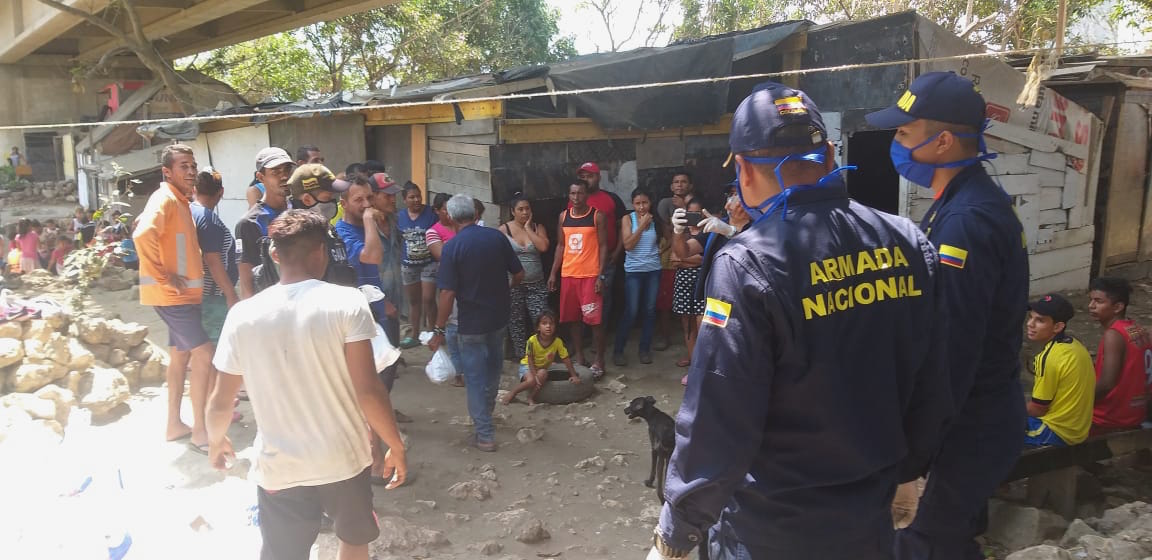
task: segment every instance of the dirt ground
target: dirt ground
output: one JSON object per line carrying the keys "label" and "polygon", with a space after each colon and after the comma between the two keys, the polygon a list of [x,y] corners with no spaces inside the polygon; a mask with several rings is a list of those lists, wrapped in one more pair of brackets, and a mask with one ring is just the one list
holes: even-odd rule
{"label": "dirt ground", "polygon": [[[641,485],[650,468],[646,425],[627,421],[622,409],[632,397],[654,395],[660,409],[674,416],[683,395],[679,380],[685,370],[674,365],[685,349],[681,344],[654,354],[655,364],[638,365],[632,342],[629,367],[611,367],[606,381],[616,379],[627,385],[619,395],[607,390],[604,381],[591,399],[569,406],[496,405],[498,453],[482,453],[470,447],[464,389],[431,384],[422,370],[430,355],[424,347],[403,352],[407,364],[393,392],[393,403],[415,421],[401,426],[409,441],[409,483],[393,491],[376,490],[373,505],[390,530],[373,546],[378,558],[476,558],[483,551],[508,558],[639,558],[649,546],[658,506],[654,491]],[[125,530],[132,536],[130,558],[257,557],[259,534],[249,521],[255,505],[255,486],[245,479],[245,460],[251,460],[255,427],[248,402],[239,403],[245,418],[229,430],[242,463],[226,474],[211,470],[205,457],[191,451],[182,443],[164,442],[165,389],[153,386],[134,396],[119,419],[93,426],[80,411],[73,414],[63,446],[31,453],[16,461],[6,461],[0,496],[10,496],[0,514],[0,542],[9,543],[4,557],[74,558],[104,541],[119,542]],[[166,345],[167,329],[152,310],[139,306],[132,291],[95,292],[84,302],[87,310],[149,325],[151,341]],[[552,537],[535,545],[517,542],[518,525],[494,515],[521,509],[523,517],[541,520]],[[494,471],[498,484],[486,500],[452,498],[447,491],[455,483],[483,479],[482,471]],[[1100,332],[1087,315],[1085,294],[1068,294],[1079,310],[1070,330],[1094,352]],[[1152,284],[1139,283],[1131,316],[1152,326]],[[335,536],[322,533],[312,557],[324,560],[335,558]],[[543,438],[525,444],[517,440],[517,431],[527,426],[543,432]],[[505,389],[512,383],[516,365],[506,362],[502,384]],[[580,468],[577,462],[599,456],[605,467]],[[90,476],[92,487],[74,498],[66,496]],[[71,301],[71,290],[54,291],[61,302]],[[1028,364],[1034,348],[1026,344],[1021,356]],[[1026,372],[1021,376],[1026,390],[1032,383]]]}
{"label": "dirt ground", "polygon": [[[421,527],[442,532],[448,544],[379,551],[378,558],[473,558],[479,555],[468,546],[495,540],[513,559],[560,553],[569,558],[623,557],[622,549],[642,555],[649,545],[658,505],[654,491],[640,483],[648,476],[649,456],[645,423],[629,423],[622,409],[633,396],[654,395],[661,409],[674,415],[680,404],[683,369],[675,366],[685,347],[676,344],[667,351],[654,353],[655,364],[609,369],[609,377],[628,385],[619,395],[603,388],[585,402],[568,406],[496,404],[498,453],[483,453],[471,447],[464,389],[431,384],[422,370],[430,355],[425,347],[403,351],[406,363],[393,391],[393,404],[415,421],[401,426],[408,438],[409,484],[390,492],[377,487],[374,502],[379,517],[401,517],[414,528],[408,540],[420,540]],[[125,491],[116,499],[133,505],[102,512],[132,533],[132,558],[217,556],[220,550],[239,549],[227,557],[255,557],[259,541],[257,531],[248,525],[249,509],[255,505],[255,486],[245,480],[243,465],[224,475],[211,469],[206,459],[180,443],[164,443],[165,388],[151,386],[132,398],[122,418],[102,425],[85,426],[74,412],[64,444],[55,454],[50,478],[40,463],[15,491],[30,503],[70,503],[54,496],[78,485],[86,476],[123,479]],[[87,301],[87,310],[149,325],[149,340],[166,345],[167,329],[152,310],[139,306],[130,292],[96,292]],[[484,516],[521,508],[542,521],[552,538],[530,546],[516,541],[517,527]],[[485,501],[455,499],[446,492],[454,483],[480,479],[483,465],[492,465],[499,485]],[[229,430],[241,461],[251,458],[255,427],[248,402],[238,405],[245,418]],[[24,526],[23,543],[35,542],[37,517],[21,513],[14,526]],[[335,558],[335,537],[324,533],[318,541],[316,559]],[[515,434],[526,426],[544,432],[540,440],[520,444]],[[576,469],[578,461],[599,455],[605,468]],[[502,386],[510,386],[517,367],[506,361]],[[62,302],[70,301],[70,290],[53,293]],[[212,529],[192,529],[201,517]],[[60,522],[44,520],[48,527],[60,527]],[[424,542],[438,540],[424,533]],[[185,419],[191,418],[185,399]]]}

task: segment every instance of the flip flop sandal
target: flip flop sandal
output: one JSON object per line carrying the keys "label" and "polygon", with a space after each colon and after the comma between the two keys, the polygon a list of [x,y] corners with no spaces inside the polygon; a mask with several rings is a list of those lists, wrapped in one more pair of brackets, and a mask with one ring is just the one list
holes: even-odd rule
{"label": "flip flop sandal", "polygon": [[194,442],[189,441],[186,446],[190,450],[201,455],[208,456],[210,451],[210,447],[208,443],[198,445],[193,443]]}
{"label": "flip flop sandal", "polygon": [[677,367],[686,367],[690,366],[691,362],[690,358],[684,358],[676,362]]}
{"label": "flip flop sandal", "polygon": [[407,337],[402,339],[400,343],[400,349],[409,349],[414,348],[420,345],[418,341],[411,337]]}
{"label": "flip flop sandal", "polygon": [[594,365],[589,367],[592,372],[594,380],[598,380],[604,377],[606,373],[604,369],[599,366]]}
{"label": "flip flop sandal", "polygon": [[686,375],[684,375],[681,380],[681,384],[682,386],[686,386],[687,384],[688,376]]}
{"label": "flip flop sandal", "polygon": [[456,376],[452,384],[452,386],[457,387],[465,387],[466,385],[465,381],[464,381],[462,376]]}

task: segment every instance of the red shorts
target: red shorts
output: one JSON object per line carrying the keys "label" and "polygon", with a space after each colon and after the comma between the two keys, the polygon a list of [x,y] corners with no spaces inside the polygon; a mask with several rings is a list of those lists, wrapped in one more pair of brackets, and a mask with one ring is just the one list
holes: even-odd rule
{"label": "red shorts", "polygon": [[656,306],[656,311],[671,311],[673,307],[674,295],[675,273],[675,269],[661,270]]}
{"label": "red shorts", "polygon": [[559,307],[559,319],[560,323],[581,321],[589,325],[600,325],[602,316],[602,295],[596,292],[595,286],[598,278],[572,278],[564,277],[561,283]]}

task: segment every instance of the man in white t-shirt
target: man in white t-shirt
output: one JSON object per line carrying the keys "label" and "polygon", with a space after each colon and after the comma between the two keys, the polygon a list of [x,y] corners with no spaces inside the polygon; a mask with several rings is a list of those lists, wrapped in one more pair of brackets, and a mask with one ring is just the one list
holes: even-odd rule
{"label": "man in white t-shirt", "polygon": [[387,392],[376,374],[371,340],[376,330],[366,298],[357,290],[321,281],[330,257],[325,243],[329,224],[319,213],[303,210],[288,210],[271,222],[267,231],[272,241],[271,255],[280,267],[280,283],[234,305],[224,324],[214,361],[221,373],[210,401],[207,419],[211,462],[222,470],[234,452],[226,435],[237,390],[245,384],[259,429],[255,445],[259,449],[254,472],[263,540],[261,560],[306,559],[319,531],[323,512],[333,520],[342,559],[369,559],[369,545],[379,534],[372,506],[370,430],[375,431],[389,447],[379,471],[392,480],[385,488],[392,489],[404,483],[406,476],[405,453]]}

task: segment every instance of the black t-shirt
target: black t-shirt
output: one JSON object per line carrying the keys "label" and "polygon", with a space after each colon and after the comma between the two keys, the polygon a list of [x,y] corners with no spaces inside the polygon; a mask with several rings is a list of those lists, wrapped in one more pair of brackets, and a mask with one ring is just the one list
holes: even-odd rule
{"label": "black t-shirt", "polygon": [[239,262],[253,266],[261,264],[262,260],[259,248],[261,239],[267,236],[268,224],[279,215],[282,211],[269,208],[262,200],[252,207],[241,219],[235,227],[235,235],[240,255]]}

